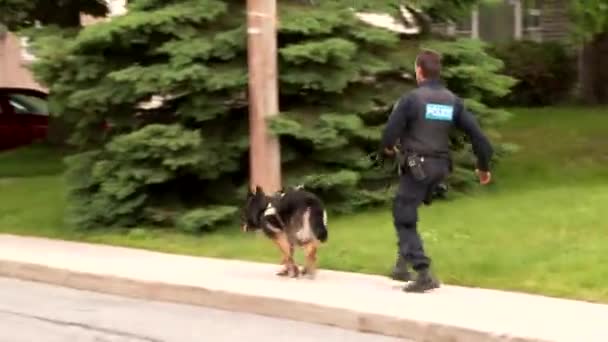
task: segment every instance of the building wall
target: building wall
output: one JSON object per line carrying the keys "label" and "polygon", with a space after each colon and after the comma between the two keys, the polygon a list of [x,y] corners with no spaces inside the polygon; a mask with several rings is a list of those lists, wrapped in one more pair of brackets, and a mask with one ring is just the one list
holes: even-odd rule
{"label": "building wall", "polygon": [[506,1],[501,1],[503,2],[481,3],[478,7],[478,24],[479,38],[484,41],[494,43],[499,43],[511,41],[515,39],[515,26],[516,22],[514,5]]}
{"label": "building wall", "polygon": [[564,40],[568,39],[570,22],[568,12],[567,1],[563,0],[543,0],[541,22],[543,40]]}
{"label": "building wall", "polygon": [[479,38],[491,42],[497,42],[514,39],[525,39],[537,41],[564,40],[568,38],[570,27],[568,8],[568,0],[504,0],[479,6],[477,10],[462,18],[452,25],[445,25],[437,24],[433,25],[434,31],[441,34],[446,34],[461,37]]}

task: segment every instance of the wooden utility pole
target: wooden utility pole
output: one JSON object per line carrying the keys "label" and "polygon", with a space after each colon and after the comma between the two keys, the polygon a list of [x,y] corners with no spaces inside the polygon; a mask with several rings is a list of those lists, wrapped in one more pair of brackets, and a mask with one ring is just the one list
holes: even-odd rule
{"label": "wooden utility pole", "polygon": [[281,173],[280,150],[278,139],[270,134],[267,125],[267,119],[278,114],[279,110],[278,98],[277,35],[277,7],[276,0],[247,0],[248,49],[249,93],[250,143],[250,187],[260,186],[267,192],[278,191],[281,187]]}

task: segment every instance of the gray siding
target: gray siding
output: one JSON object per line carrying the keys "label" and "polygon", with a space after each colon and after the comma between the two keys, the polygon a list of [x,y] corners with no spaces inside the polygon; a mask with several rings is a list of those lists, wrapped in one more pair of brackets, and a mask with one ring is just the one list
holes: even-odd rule
{"label": "gray siding", "polygon": [[567,5],[567,1],[563,0],[544,0],[543,3],[541,17],[542,39],[547,41],[556,40],[567,40],[569,37],[570,23]]}

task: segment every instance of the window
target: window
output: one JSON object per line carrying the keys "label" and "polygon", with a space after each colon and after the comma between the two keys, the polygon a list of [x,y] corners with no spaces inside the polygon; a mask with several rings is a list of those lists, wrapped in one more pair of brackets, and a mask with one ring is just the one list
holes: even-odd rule
{"label": "window", "polygon": [[524,36],[528,39],[540,41],[542,37],[541,14],[542,14],[541,9],[543,5],[541,0],[529,0],[524,2],[523,25]]}
{"label": "window", "polygon": [[473,24],[474,16],[472,14],[459,18],[454,24],[454,34],[459,37],[466,37],[468,38],[472,37],[473,33]]}
{"label": "window", "polygon": [[15,114],[25,114],[42,115],[47,116],[49,115],[48,108],[48,103],[44,99],[37,97],[29,95],[21,94],[8,94],[9,103],[13,108]]}
{"label": "window", "polygon": [[540,28],[540,16],[541,12],[540,9],[532,8],[528,9],[527,8],[526,14],[524,18],[524,26],[527,30]]}

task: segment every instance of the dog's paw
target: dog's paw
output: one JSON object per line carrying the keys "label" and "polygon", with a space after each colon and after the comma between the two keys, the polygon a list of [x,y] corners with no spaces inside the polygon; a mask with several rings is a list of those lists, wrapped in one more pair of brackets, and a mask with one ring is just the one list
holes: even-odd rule
{"label": "dog's paw", "polygon": [[312,280],[316,278],[316,270],[306,268],[305,266],[302,270],[301,274],[307,278]]}
{"label": "dog's paw", "polygon": [[300,271],[297,265],[290,266],[292,267],[287,266],[277,273],[275,274],[280,277],[285,277],[298,278],[300,275]]}
{"label": "dog's paw", "polygon": [[290,268],[289,273],[288,273],[291,278],[298,278],[300,275],[300,270],[298,266],[296,265],[294,265],[294,266]]}
{"label": "dog's paw", "polygon": [[284,268],[278,272],[277,271],[276,276],[283,277],[285,277],[289,275],[289,269],[290,268],[286,267]]}

